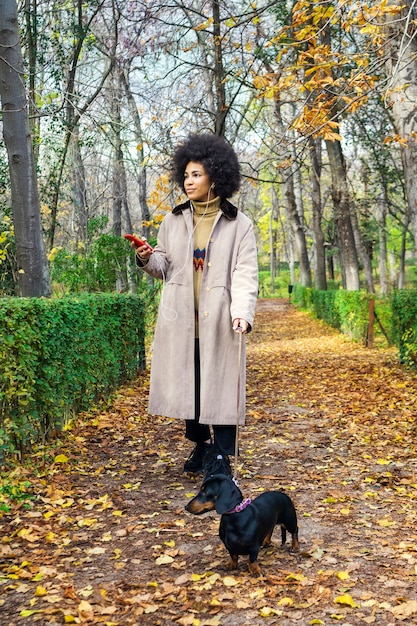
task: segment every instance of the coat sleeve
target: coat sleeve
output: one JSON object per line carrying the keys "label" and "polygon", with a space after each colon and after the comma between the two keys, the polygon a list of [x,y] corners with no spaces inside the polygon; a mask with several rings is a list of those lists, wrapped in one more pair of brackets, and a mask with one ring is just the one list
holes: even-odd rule
{"label": "coat sleeve", "polygon": [[247,321],[252,328],[255,312],[256,304],[258,293],[258,266],[256,240],[253,226],[249,219],[245,217],[244,224],[245,227],[238,247],[235,265],[232,276],[231,287],[231,303],[230,310],[232,319],[241,318]]}

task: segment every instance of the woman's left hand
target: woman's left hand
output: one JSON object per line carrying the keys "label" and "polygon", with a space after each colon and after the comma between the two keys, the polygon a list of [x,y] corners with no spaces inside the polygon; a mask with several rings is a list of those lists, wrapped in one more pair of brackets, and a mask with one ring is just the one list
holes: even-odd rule
{"label": "woman's left hand", "polygon": [[249,326],[248,322],[245,320],[241,318],[235,318],[237,319],[233,320],[233,325],[232,325],[234,333],[240,333],[245,334],[248,332]]}

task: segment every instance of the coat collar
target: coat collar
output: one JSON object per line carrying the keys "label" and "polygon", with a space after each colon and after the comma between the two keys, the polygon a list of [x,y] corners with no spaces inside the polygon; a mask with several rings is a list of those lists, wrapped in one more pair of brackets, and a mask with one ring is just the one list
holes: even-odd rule
{"label": "coat collar", "polygon": [[[222,199],[220,205],[220,209],[227,219],[232,220],[236,219],[238,211],[237,207],[236,207],[226,199]],[[183,203],[178,205],[173,209],[172,213],[175,215],[182,213],[185,210],[190,209],[190,201],[188,200]]]}

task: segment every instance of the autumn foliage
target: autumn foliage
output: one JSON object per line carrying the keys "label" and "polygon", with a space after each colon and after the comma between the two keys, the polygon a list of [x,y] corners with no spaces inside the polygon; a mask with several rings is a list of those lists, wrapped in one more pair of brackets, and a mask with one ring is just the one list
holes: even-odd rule
{"label": "autumn foliage", "polygon": [[[301,553],[292,554],[280,548],[280,531],[273,534],[273,546],[260,552],[261,578],[250,577],[244,558],[235,572],[222,569],[228,557],[218,537],[219,518],[214,512],[199,518],[186,513],[183,506],[198,489],[201,480],[192,481],[180,472],[189,450],[180,422],[146,415],[148,375],[121,390],[106,409],[87,415],[52,448],[40,448],[24,467],[17,466],[7,475],[8,495],[3,491],[0,552],[1,558],[0,614],[2,626],[72,623],[76,624],[202,626],[262,624],[347,625],[413,623],[417,616],[416,496],[417,491],[415,374],[402,368],[393,349],[366,349],[283,302],[260,300],[253,333],[248,336],[248,418],[240,433],[239,483],[245,496],[252,497],[265,490],[283,488],[294,500],[299,516]],[[27,498],[12,497],[14,493],[26,491]]]}

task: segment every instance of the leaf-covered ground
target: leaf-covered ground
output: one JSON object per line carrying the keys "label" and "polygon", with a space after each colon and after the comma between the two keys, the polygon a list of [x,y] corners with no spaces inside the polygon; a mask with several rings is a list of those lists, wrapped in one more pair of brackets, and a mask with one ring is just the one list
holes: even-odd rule
{"label": "leaf-covered ground", "polygon": [[260,552],[261,578],[249,576],[246,558],[240,558],[238,571],[228,572],[222,568],[228,556],[218,537],[219,518],[214,512],[198,518],[185,512],[184,507],[201,483],[182,474],[182,466],[191,446],[183,437],[183,424],[169,419],[150,417],[146,413],[148,374],[121,391],[106,411],[86,416],[52,448],[39,451],[25,468],[17,469],[10,477],[11,483],[29,484],[28,492],[37,495],[30,505],[20,504],[0,519],[0,622],[2,626],[62,624],[246,626],[258,624],[307,625],[417,624],[417,405],[416,376],[400,367],[394,350],[362,348],[282,301],[259,301],[255,329],[248,339],[248,419],[240,434],[239,484],[246,497],[271,489],[284,489],[293,499],[298,512],[301,550],[296,555],[280,548],[280,531],[273,534],[274,545]]}

